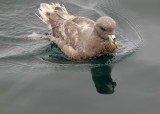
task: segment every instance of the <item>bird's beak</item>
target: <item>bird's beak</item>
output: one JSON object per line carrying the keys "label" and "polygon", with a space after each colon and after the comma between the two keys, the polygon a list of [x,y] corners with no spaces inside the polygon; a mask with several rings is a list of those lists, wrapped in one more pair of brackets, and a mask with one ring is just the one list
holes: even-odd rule
{"label": "bird's beak", "polygon": [[109,39],[113,42],[117,49],[118,46],[118,43],[117,43],[115,35],[108,35]]}

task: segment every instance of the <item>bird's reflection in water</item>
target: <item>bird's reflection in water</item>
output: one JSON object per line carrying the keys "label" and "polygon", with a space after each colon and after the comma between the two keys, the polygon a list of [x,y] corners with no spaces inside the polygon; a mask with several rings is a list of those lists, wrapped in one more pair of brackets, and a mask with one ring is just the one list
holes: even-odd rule
{"label": "bird's reflection in water", "polygon": [[[101,94],[112,94],[114,93],[114,89],[116,85],[116,82],[113,81],[111,75],[112,67],[109,65],[105,65],[106,62],[112,62],[112,59],[114,59],[114,56],[112,55],[106,57],[104,56],[99,57],[94,59],[89,60],[75,61],[77,62],[73,61],[72,61],[66,58],[62,52],[60,50],[55,44],[52,44],[51,47],[51,49],[54,48],[53,52],[49,53],[49,57],[45,58],[44,57],[42,58],[43,60],[48,61],[54,63],[62,64],[62,66],[66,64],[70,65],[75,64],[76,66],[76,64],[80,65],[87,64],[91,64],[94,66],[90,68],[89,68],[91,72],[93,81],[95,84],[95,88],[96,86],[97,92],[99,92]],[[101,64],[100,66],[98,65]]]}
{"label": "bird's reflection in water", "polygon": [[104,66],[95,67],[91,68],[91,70],[92,78],[94,82],[97,92],[101,94],[112,94],[114,93],[114,89],[116,85],[116,82],[113,81],[111,76],[111,72],[112,70],[111,66],[108,66],[106,65]]}

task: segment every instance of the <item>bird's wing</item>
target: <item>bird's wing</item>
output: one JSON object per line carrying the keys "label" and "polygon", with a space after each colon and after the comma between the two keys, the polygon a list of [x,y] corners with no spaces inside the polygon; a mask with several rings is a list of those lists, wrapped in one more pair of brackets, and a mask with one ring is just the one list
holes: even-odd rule
{"label": "bird's wing", "polygon": [[62,41],[62,39],[65,43],[66,44],[69,46],[74,47],[72,48],[76,48],[76,47],[78,44],[78,40],[80,37],[80,35],[82,27],[81,27],[77,24],[72,21],[68,20],[64,20],[57,28],[53,28],[52,31],[53,35],[56,39]]}
{"label": "bird's wing", "polygon": [[55,12],[62,18],[66,20],[72,20],[76,17],[75,16],[71,15],[68,14],[63,12],[57,11]]}
{"label": "bird's wing", "polygon": [[79,45],[80,45],[80,42],[78,42],[81,34],[82,27],[77,24],[74,22],[70,20],[64,20],[64,21],[59,27],[55,29],[55,32],[52,38],[51,37],[51,41],[57,44],[64,53],[66,55],[72,59],[76,58],[76,60],[78,56],[81,57],[82,55],[82,50]]}
{"label": "bird's wing", "polygon": [[92,27],[93,29],[94,25],[95,22],[87,18],[78,16],[76,17],[75,17],[71,20],[74,22],[78,24],[79,26],[84,27]]}
{"label": "bird's wing", "polygon": [[[84,42],[86,42],[83,40],[87,40],[88,36],[94,27],[95,22],[89,19],[83,17],[79,17],[75,16],[71,19],[70,17],[70,20],[66,19],[62,20],[63,21],[59,23],[61,23],[59,27],[58,25],[58,28],[52,29],[53,36],[51,40],[53,42],[57,44],[61,49],[64,53],[66,55],[72,59],[76,59],[76,60],[80,59],[85,58],[86,54],[85,56]],[[62,15],[63,17],[65,16],[63,15]]]}

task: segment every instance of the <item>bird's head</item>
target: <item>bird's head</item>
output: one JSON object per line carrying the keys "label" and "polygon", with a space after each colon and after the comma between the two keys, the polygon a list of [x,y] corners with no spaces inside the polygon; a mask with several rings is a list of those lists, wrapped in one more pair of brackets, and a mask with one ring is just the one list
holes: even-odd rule
{"label": "bird's head", "polygon": [[117,48],[118,46],[118,45],[116,41],[116,38],[114,34],[115,34],[115,30],[116,24],[114,20],[110,17],[106,16],[102,16],[104,17],[101,17],[96,21],[95,26],[95,30],[96,30],[99,37],[105,40],[107,40],[111,43],[113,43]]}

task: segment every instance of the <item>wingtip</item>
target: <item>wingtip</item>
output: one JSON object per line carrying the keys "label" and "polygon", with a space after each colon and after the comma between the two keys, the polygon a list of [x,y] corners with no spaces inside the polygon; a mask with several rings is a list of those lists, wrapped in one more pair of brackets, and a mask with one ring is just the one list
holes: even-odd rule
{"label": "wingtip", "polygon": [[39,15],[35,13],[36,16],[42,21],[46,24],[47,24]]}

